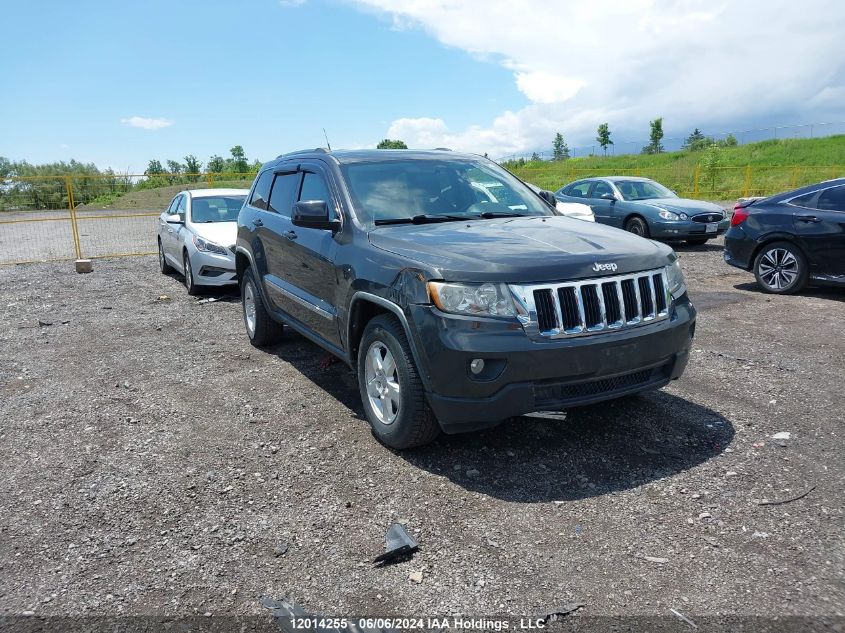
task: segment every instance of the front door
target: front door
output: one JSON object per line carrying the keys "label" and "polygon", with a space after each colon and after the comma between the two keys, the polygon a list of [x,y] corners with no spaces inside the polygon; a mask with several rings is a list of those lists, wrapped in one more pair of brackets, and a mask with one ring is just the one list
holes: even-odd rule
{"label": "front door", "polygon": [[[335,302],[337,283],[334,265],[337,243],[334,234],[328,230],[292,226],[292,232],[286,244],[285,259],[286,273],[285,280],[292,286],[288,289],[297,295],[290,313],[328,341],[336,345],[340,343]],[[318,164],[303,164],[301,185],[297,201],[326,201],[331,217],[339,218],[336,197],[332,195],[327,175]]]}
{"label": "front door", "polygon": [[603,224],[607,224],[613,226],[621,227],[621,220],[616,217],[615,211],[616,200],[603,199],[602,196],[607,194],[616,195],[610,184],[605,181],[595,181],[589,193],[589,198],[588,203],[593,211],[597,221]]}

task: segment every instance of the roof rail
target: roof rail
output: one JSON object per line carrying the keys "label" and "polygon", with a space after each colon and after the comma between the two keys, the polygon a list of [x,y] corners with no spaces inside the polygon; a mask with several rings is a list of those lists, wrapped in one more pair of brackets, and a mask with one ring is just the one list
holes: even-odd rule
{"label": "roof rail", "polygon": [[282,154],[276,157],[279,158],[296,155],[315,153],[329,153],[329,149],[322,147],[316,147],[318,148],[310,149],[298,150]]}

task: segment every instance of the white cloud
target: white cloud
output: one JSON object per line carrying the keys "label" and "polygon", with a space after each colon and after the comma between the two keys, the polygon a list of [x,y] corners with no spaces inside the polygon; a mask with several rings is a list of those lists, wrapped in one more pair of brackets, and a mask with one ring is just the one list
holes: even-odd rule
{"label": "white cloud", "polygon": [[175,123],[170,120],[162,118],[152,118],[136,116],[131,116],[133,117],[124,118],[119,121],[123,124],[132,127],[151,130],[155,130],[171,126]]}
{"label": "white cloud", "polygon": [[834,105],[845,86],[845,4],[838,0],[625,0],[566,0],[348,0],[362,9],[385,16],[397,28],[420,28],[445,45],[463,50],[481,60],[491,61],[512,72],[514,82],[528,102],[520,108],[460,130],[451,130],[443,112],[429,112],[421,119],[398,119],[391,124],[388,136],[402,138],[412,146],[444,146],[499,155],[549,146],[555,130],[562,131],[570,144],[591,143],[598,123],[608,122],[617,140],[647,137],[649,120],[663,115],[668,133],[697,126],[708,131],[730,130],[732,125],[804,122],[826,116],[839,116]]}
{"label": "white cloud", "polygon": [[301,6],[305,4],[306,0],[279,0],[280,7],[289,8],[295,8]]}

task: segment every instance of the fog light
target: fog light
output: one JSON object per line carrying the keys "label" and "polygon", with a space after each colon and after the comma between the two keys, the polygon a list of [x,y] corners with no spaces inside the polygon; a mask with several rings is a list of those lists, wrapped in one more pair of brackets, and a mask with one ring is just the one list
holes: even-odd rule
{"label": "fog light", "polygon": [[470,369],[472,373],[477,375],[483,371],[485,365],[484,360],[479,358],[480,359],[473,359],[470,364]]}

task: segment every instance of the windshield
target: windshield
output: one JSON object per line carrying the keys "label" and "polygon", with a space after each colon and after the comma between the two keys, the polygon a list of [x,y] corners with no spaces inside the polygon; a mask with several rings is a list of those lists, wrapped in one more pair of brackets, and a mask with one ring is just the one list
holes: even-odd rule
{"label": "windshield", "polygon": [[383,224],[416,221],[442,221],[500,217],[554,215],[553,211],[535,194],[519,181],[501,168],[483,161],[465,160],[421,160],[417,159],[354,163],[342,166],[358,216],[362,221]]}
{"label": "windshield", "polygon": [[191,222],[198,223],[229,222],[236,221],[240,210],[246,197],[245,195],[226,195],[223,196],[193,197],[191,205]]}
{"label": "windshield", "polygon": [[657,182],[651,181],[616,181],[615,183],[625,201],[633,201],[660,198],[677,198],[677,195],[667,188]]}

